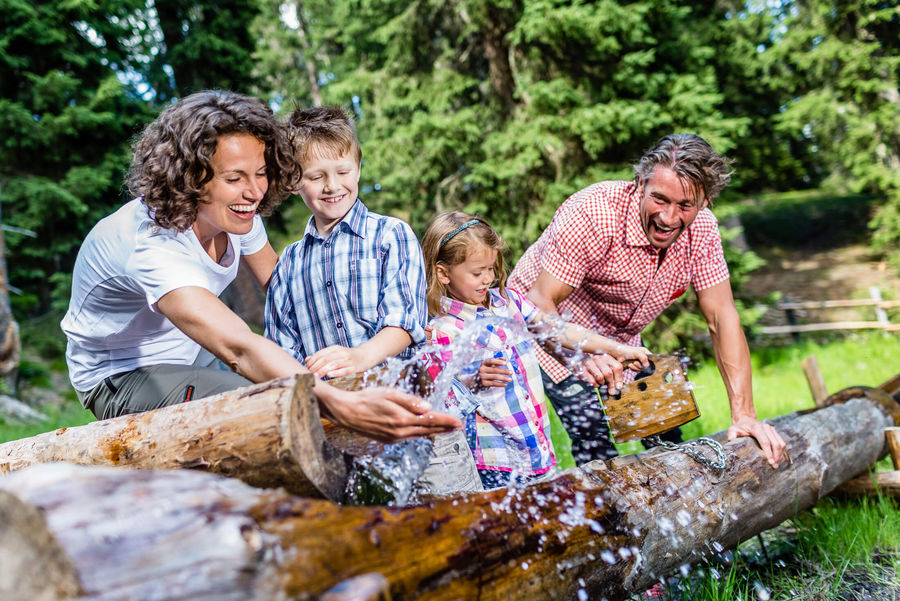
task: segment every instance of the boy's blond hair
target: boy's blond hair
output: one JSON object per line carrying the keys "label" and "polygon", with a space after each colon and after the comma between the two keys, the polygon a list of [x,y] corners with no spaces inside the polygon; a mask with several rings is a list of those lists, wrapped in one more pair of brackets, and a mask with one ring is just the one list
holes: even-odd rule
{"label": "boy's blond hair", "polygon": [[[447,296],[447,287],[438,280],[436,267],[440,264],[448,268],[465,262],[469,254],[479,248],[487,248],[497,251],[494,266],[495,277],[502,296],[506,297],[505,287],[506,279],[503,258],[504,242],[497,232],[484,220],[461,211],[456,210],[437,214],[431,222],[422,240],[422,244],[427,282],[426,293],[429,315],[434,316],[441,315],[440,297]],[[485,307],[490,305],[490,294],[484,300]],[[464,225],[474,220],[478,222],[468,226]]]}
{"label": "boy's blond hair", "polygon": [[288,121],[295,158],[302,164],[313,156],[334,158],[350,154],[355,157],[357,164],[361,163],[362,153],[353,118],[347,111],[340,107],[331,106],[296,109],[290,116]]}

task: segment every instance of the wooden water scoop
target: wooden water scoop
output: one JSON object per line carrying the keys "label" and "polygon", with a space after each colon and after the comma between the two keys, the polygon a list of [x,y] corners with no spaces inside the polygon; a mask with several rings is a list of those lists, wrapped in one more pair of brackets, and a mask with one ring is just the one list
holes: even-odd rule
{"label": "wooden water scoop", "polygon": [[680,358],[673,355],[650,355],[652,373],[625,385],[620,394],[604,399],[603,404],[609,423],[611,434],[616,442],[622,443],[662,433],[695,419],[700,415]]}

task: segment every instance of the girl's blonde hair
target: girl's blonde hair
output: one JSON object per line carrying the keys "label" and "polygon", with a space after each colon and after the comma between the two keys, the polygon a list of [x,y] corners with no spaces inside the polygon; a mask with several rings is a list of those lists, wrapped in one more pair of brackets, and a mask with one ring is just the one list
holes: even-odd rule
{"label": "girl's blonde hair", "polygon": [[[495,279],[502,295],[506,297],[505,287],[506,277],[503,261],[504,242],[497,232],[484,220],[461,211],[455,210],[438,214],[432,220],[423,238],[422,244],[425,263],[427,282],[426,294],[429,314],[433,316],[442,314],[440,298],[447,295],[447,287],[438,280],[437,273],[437,265],[443,265],[448,268],[465,262],[470,252],[479,247],[496,250],[496,258],[494,264]],[[485,307],[490,304],[490,296],[485,298]],[[476,222],[466,226],[471,220]]]}

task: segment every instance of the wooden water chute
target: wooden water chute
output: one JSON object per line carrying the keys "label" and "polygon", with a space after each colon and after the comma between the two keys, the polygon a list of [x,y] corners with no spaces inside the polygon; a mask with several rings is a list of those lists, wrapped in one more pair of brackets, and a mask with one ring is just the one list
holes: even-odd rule
{"label": "wooden water chute", "polygon": [[349,456],[325,438],[317,402],[311,392],[313,376],[305,375],[275,380],[188,403],[54,431],[0,445],[0,474],[40,463],[59,461],[88,465],[109,465],[153,469],[194,468],[240,479],[255,487],[282,487],[297,495],[341,499],[348,474]]}
{"label": "wooden water chute", "polygon": [[[362,485],[367,491],[366,502],[392,500],[392,492],[378,488],[379,476],[365,459],[383,452],[384,444],[321,418],[318,403],[312,393],[313,375],[305,375],[278,379],[187,403],[54,431],[0,445],[0,475],[38,463],[59,461],[87,465],[111,465],[150,469],[194,468],[236,478],[256,487],[282,487],[292,494],[346,502],[349,487]],[[395,384],[424,394],[432,383],[424,370],[405,369],[393,378]],[[357,390],[387,378],[387,371],[375,370],[365,374],[331,380],[333,385],[346,390]]]}
{"label": "wooden water chute", "polygon": [[[861,388],[844,402],[810,412],[789,414],[770,421],[786,439],[790,459],[773,471],[754,441],[745,437],[724,445],[731,459],[723,472],[712,472],[681,452],[656,449],[606,462],[593,462],[524,489],[455,497],[408,508],[354,507],[294,497],[282,491],[259,491],[234,480],[184,470],[159,472],[52,465],[37,466],[0,478],[0,598],[93,601],[120,599],[267,600],[319,598],[336,587],[366,580],[384,583],[392,599],[559,599],[604,598],[614,601],[646,588],[683,564],[732,546],[810,507],[844,481],[863,471],[884,453],[883,428],[900,423],[900,407]],[[39,558],[42,564],[13,558]],[[43,566],[38,578],[33,566]]]}

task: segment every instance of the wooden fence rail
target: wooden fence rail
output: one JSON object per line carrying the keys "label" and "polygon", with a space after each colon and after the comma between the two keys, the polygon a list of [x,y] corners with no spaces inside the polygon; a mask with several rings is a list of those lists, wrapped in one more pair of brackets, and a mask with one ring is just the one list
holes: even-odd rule
{"label": "wooden fence rail", "polygon": [[[882,299],[880,288],[871,286],[869,299],[786,302],[779,303],[772,308],[784,311],[788,324],[784,325],[765,326],[755,329],[756,333],[770,335],[793,334],[834,330],[879,329],[886,331],[900,331],[900,324],[892,324],[887,313],[887,309],[900,307],[900,300],[886,301]],[[800,310],[813,310],[856,307],[872,307],[875,312],[875,321],[850,321],[822,322],[803,324],[797,323],[795,311]]]}

